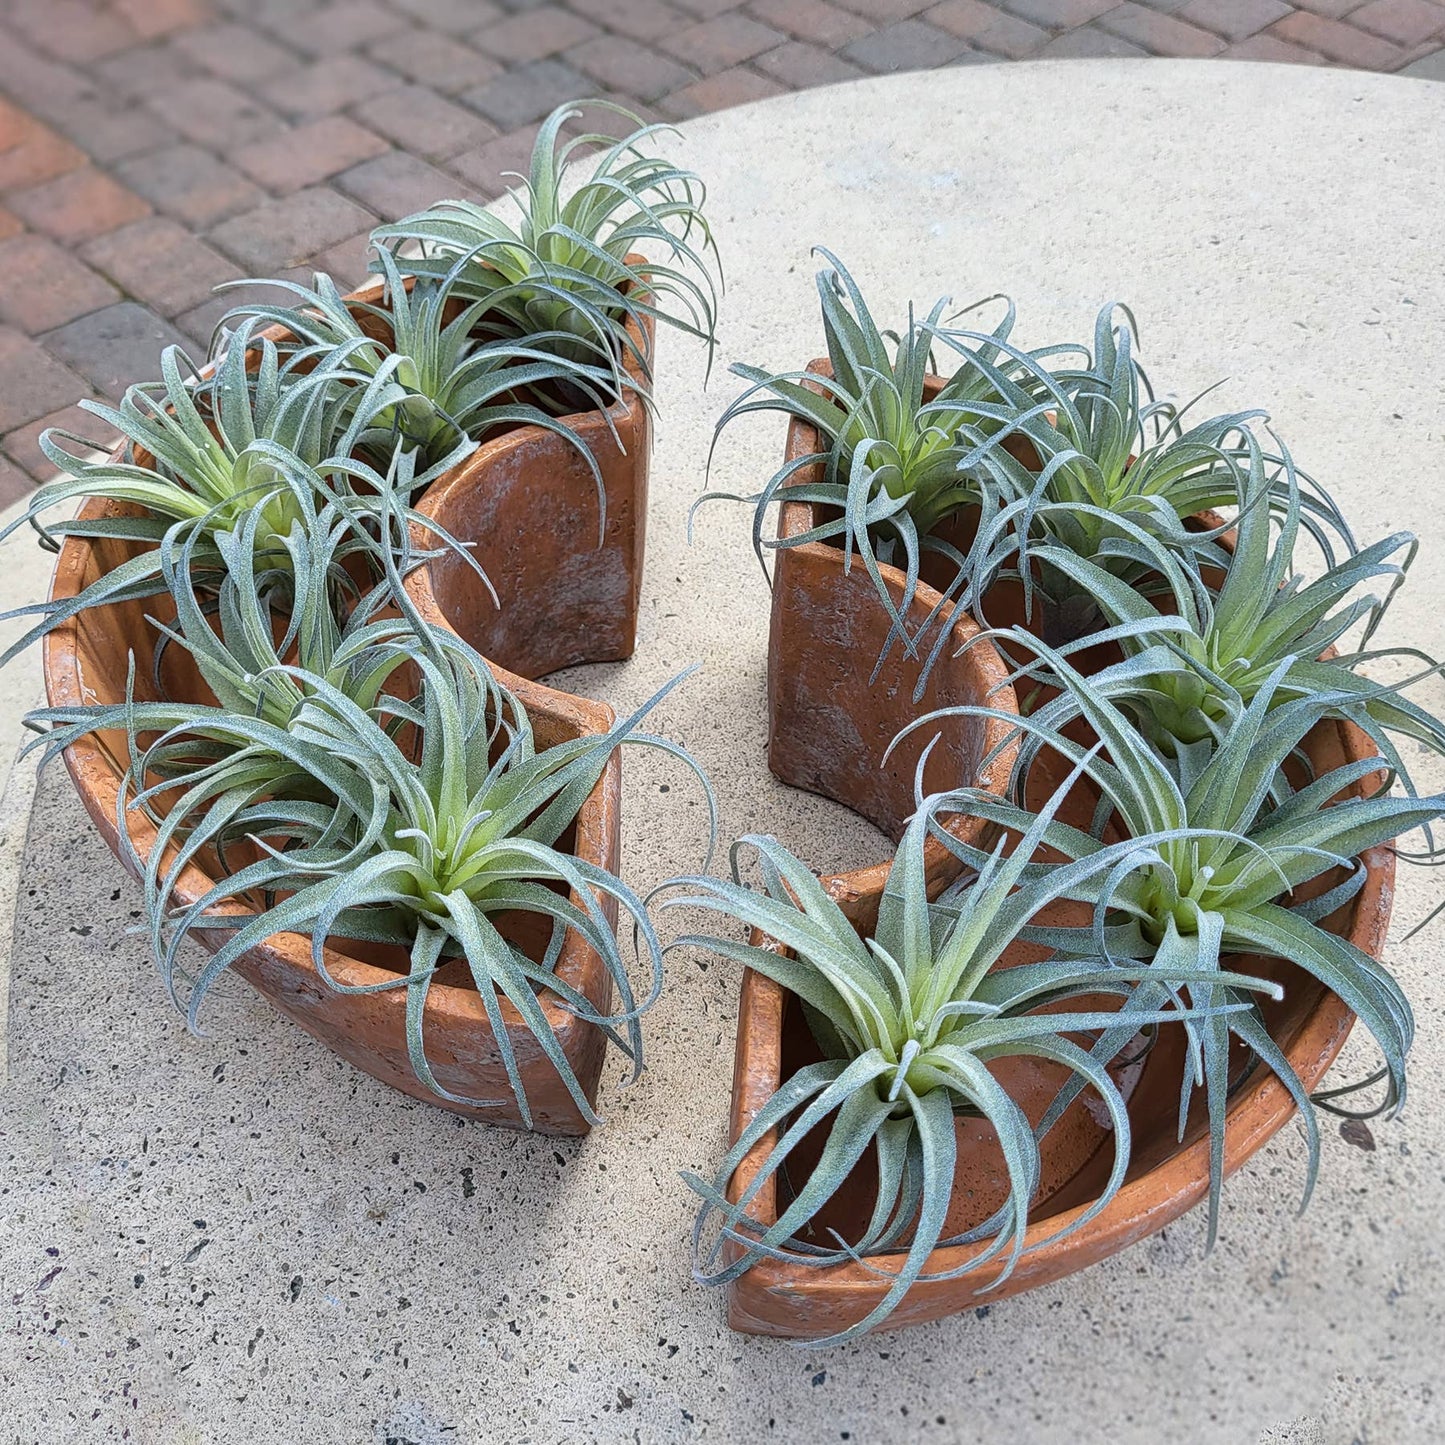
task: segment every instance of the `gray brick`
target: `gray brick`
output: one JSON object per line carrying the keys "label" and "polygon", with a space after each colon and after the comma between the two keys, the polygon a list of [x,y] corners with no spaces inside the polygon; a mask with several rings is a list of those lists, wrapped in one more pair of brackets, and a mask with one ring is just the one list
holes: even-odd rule
{"label": "gray brick", "polygon": [[126,301],[86,315],[38,338],[48,351],[88,379],[100,393],[116,399],[135,381],[153,380],[159,375],[159,354],[166,345],[186,343],[180,331],[139,303]]}
{"label": "gray brick", "polygon": [[208,239],[255,275],[298,265],[309,257],[367,228],[375,220],[369,212],[327,187],[313,187],[250,210],[211,230]]}

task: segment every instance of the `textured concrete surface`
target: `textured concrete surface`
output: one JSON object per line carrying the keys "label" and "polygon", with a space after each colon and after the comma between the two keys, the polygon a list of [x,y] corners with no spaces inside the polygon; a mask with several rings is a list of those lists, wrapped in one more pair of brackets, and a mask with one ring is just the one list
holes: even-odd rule
{"label": "textured concrete surface", "polygon": [[[1406,1117],[1345,1137],[1327,1123],[1322,1180],[1308,1215],[1295,1219],[1304,1149],[1289,1127],[1228,1188],[1220,1246],[1205,1260],[1198,1217],[1058,1287],[829,1353],[729,1334],[720,1299],[688,1280],[689,1199],[676,1171],[712,1168],[723,1146],[737,982],[730,968],[675,954],[667,994],[650,1020],[651,1068],[626,1090],[615,1062],[603,1077],[604,1127],[579,1146],[486,1131],[406,1100],[349,1071],[234,985],[214,1000],[207,1041],[186,1037],[135,938],[136,891],[91,834],[61,772],[45,778],[23,861],[9,1035],[10,1081],[0,1101],[0,1288],[14,1309],[0,1344],[0,1406],[15,1438],[40,1440],[532,1442],[1140,1442],[1411,1445],[1445,1438],[1439,1380],[1445,1297],[1441,1236],[1445,1010],[1438,931],[1398,942],[1439,895],[1429,876],[1403,873],[1390,959],[1415,1002],[1420,1027]],[[641,644],[633,663],[572,672],[562,684],[627,706],[695,659],[705,670],[669,703],[658,725],[693,749],[718,780],[725,835],[770,828],[821,869],[876,860],[883,842],[843,810],[777,787],[765,771],[762,690],[767,598],[738,507],[703,512],[687,547],[686,506],[701,488],[712,420],[735,390],[723,362],[801,363],[818,350],[809,244],[834,245],[887,317],[909,298],[1013,293],[1029,344],[1088,335],[1099,303],[1120,296],[1135,306],[1156,380],[1185,397],[1227,375],[1217,405],[1267,404],[1302,463],[1341,495],[1366,539],[1414,523],[1428,542],[1390,635],[1439,651],[1445,546],[1432,499],[1445,418],[1439,378],[1445,285],[1437,260],[1445,158],[1419,141],[1445,129],[1445,89],[1366,75],[1165,62],[1146,68],[1104,63],[973,69],[784,98],[688,124],[681,154],[709,177],[730,279],[718,369],[705,393],[701,354],[666,339]],[[626,760],[625,870],[640,887],[697,861],[703,815],[678,768],[637,754]],[[782,423],[759,418],[723,439],[712,484],[748,491],[776,464]],[[1336,1077],[1359,1077],[1374,1061],[1357,1042]]]}

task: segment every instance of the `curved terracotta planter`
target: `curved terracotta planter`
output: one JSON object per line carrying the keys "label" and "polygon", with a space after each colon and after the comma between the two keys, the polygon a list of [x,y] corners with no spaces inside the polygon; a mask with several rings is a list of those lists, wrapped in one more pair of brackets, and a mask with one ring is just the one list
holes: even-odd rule
{"label": "curved terracotta planter", "polygon": [[[535,424],[517,427],[486,441],[461,465],[431,484],[417,508],[460,542],[466,542],[498,593],[499,607],[473,568],[453,552],[444,553],[406,580],[411,595],[494,663],[523,677],[536,678],[575,664],[623,660],[634,652],[643,571],[652,421],[639,390],[647,385],[641,367],[629,353],[623,365],[635,388],[622,404],[560,419],[582,439],[601,471],[606,513],[600,536],[597,482],[585,459],[570,442]],[[651,316],[642,328],[628,327],[633,343],[651,357],[656,334]],[[417,546],[433,548],[437,542],[417,529]]]}
{"label": "curved terracotta planter", "polygon": [[[1000,1271],[997,1262],[950,1280],[919,1281],[883,1328],[922,1323],[1060,1280],[1153,1234],[1204,1198],[1208,1190],[1209,1140],[1200,1098],[1182,1145],[1177,1139],[1177,1103],[1184,1064],[1179,1027],[1166,1028],[1145,1061],[1129,1102],[1134,1144],[1127,1182],[1107,1208],[1066,1240],[1030,1250],[1004,1284],[990,1290]],[[813,1268],[800,1257],[759,1262],[730,1287],[729,1322],[742,1332],[810,1339],[842,1330],[866,1315],[885,1293],[889,1281],[856,1265]],[[749,969],[742,983],[729,1137],[735,1139],[784,1080],[817,1054],[793,996]],[[1253,960],[1239,965],[1285,984],[1285,999],[1264,1009],[1270,1028],[1307,1090],[1315,1088],[1347,1038],[1355,1017],[1336,996],[1303,972],[1277,960]],[[1113,1161],[1109,1135],[1076,1106],[1043,1141],[1044,1187],[1027,1236],[1032,1246],[1082,1214],[1096,1197]],[[1226,1118],[1225,1171],[1236,1171],[1294,1115],[1293,1101],[1273,1075],[1261,1067],[1236,1087]],[[988,1217],[1003,1188],[1003,1167],[991,1131],[975,1122],[960,1121],[960,1159],[949,1230],[961,1230]],[[1395,855],[1384,845],[1366,852],[1367,879],[1359,895],[1329,918],[1327,926],[1376,958],[1382,954],[1392,904]],[[1322,724],[1311,737],[1310,751],[1317,770],[1376,755],[1360,730],[1343,722]],[[1049,1080],[1016,1070],[1008,1082],[1028,1110],[1036,1111]],[[743,1162],[733,1179],[729,1196],[736,1200],[754,1176],[771,1142],[765,1139]],[[860,1170],[838,1212],[845,1223],[870,1201],[866,1171]],[[924,1273],[945,1271],[966,1263],[978,1246],[936,1249]],[[763,1186],[750,1212],[764,1224],[777,1218],[776,1181]],[[895,1253],[871,1260],[882,1271],[897,1270],[904,1256]],[[862,904],[849,916],[866,931],[869,909]],[[1005,963],[1030,961],[1016,949]]]}
{"label": "curved terracotta planter", "polygon": [[[524,1127],[480,998],[458,962],[430,990],[425,1017],[428,1056],[440,1083],[457,1094],[494,1101],[483,1108],[456,1107],[432,1093],[414,1076],[406,1051],[404,987],[361,996],[336,993],[321,981],[311,963],[309,938],[280,933],[236,963],[235,970],[277,1009],[361,1070],[412,1096],[495,1124]],[[89,608],[44,638],[43,663],[48,699],[53,707],[125,699],[128,653],[135,651],[137,696],[149,697],[156,630],[145,621],[146,613],[164,619],[166,597]],[[66,764],[92,821],[119,857],[116,804],[127,749],[123,733],[97,733],[66,749]],[[538,1132],[578,1136],[589,1128],[558,1075],[509,1003],[501,1004]],[[539,748],[608,729],[615,718],[610,706],[575,698],[498,670],[499,681],[517,693],[531,717]],[[576,818],[572,848],[577,856],[615,872],[620,854],[621,758],[615,753]],[[51,588],[51,599],[69,598],[139,549],[136,544],[109,539],[68,538],[62,547]],[[606,1044],[602,1032],[566,1011],[554,994],[543,992],[541,1003],[588,1098],[594,1100]],[[611,1008],[612,980],[595,952],[569,932],[555,971],[603,1012]],[[327,967],[344,984],[370,984],[401,976],[397,968],[327,948]],[[182,873],[175,899],[183,907],[202,895],[214,880],[195,863]],[[144,857],[154,843],[154,830],[142,813],[129,813],[131,839]],[[530,937],[527,915],[519,915],[510,937],[539,957],[547,939]],[[120,514],[120,505],[92,499],[79,515],[87,520]],[[167,681],[199,697],[195,672]],[[615,922],[615,902],[603,899],[604,908]],[[180,649],[171,649],[177,668],[185,665]]]}
{"label": "curved terracotta planter", "polygon": [[[495,602],[474,568],[449,551],[406,579],[412,596],[497,666],[529,680],[580,663],[625,660],[634,652],[644,559],[652,416],[640,393],[650,386],[645,369],[631,349],[622,356],[622,369],[633,387],[625,403],[558,419],[579,437],[598,464],[606,501],[601,529],[597,480],[577,447],[542,426],[507,426],[487,439],[462,463],[438,477],[417,500],[417,509],[468,548],[498,594]],[[649,359],[654,357],[655,323],[647,316],[626,326],[632,347]],[[385,293],[380,277],[343,298],[378,307]],[[417,527],[413,544],[430,551],[437,539]],[[384,341],[380,324],[362,314],[361,329]],[[276,342],[290,334],[280,325],[258,333]],[[632,266],[646,266],[646,258],[634,253],[625,258]]]}
{"label": "curved terracotta planter", "polygon": [[[843,802],[890,836],[898,837],[914,808],[916,767],[924,748],[937,736],[925,769],[924,788],[929,792],[970,784],[1002,792],[1012,765],[1014,750],[1008,745],[985,767],[985,759],[1011,736],[1007,722],[947,718],[935,732],[921,730],[899,744],[884,764],[884,756],[897,733],[925,711],[964,704],[987,705],[1012,714],[1017,706],[1003,658],[986,642],[957,653],[980,629],[970,616],[945,602],[936,625],[952,633],[930,674],[920,702],[913,698],[926,658],[908,658],[895,640],[875,677],[874,670],[890,630],[890,618],[865,567],[856,559],[845,573],[843,549],[817,541],[775,550],[768,652],[769,768],[781,782]],[[855,899],[875,909],[887,864],[828,879],[831,893],[848,908]],[[796,537],[818,524],[818,508],[788,499],[785,487],[779,513],[778,537]],[[816,429],[794,418],[789,427],[785,458],[790,462],[821,449]],[[959,865],[941,844],[929,839],[924,853],[931,884],[938,886],[958,873]],[[938,592],[921,580],[905,616],[915,632],[941,599]],[[906,581],[902,570],[885,564],[879,568],[896,606],[902,605]],[[946,825],[955,832],[969,825],[956,818]],[[797,485],[814,479],[807,469],[797,475]],[[944,383],[931,377],[929,394]]]}

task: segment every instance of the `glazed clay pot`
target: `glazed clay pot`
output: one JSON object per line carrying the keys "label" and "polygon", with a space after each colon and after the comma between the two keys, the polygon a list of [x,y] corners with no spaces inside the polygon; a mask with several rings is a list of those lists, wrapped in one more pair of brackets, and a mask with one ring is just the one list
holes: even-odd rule
{"label": "glazed clay pot", "polygon": [[[325,986],[312,965],[310,938],[286,932],[249,951],[233,968],[271,1004],[356,1067],[408,1095],[494,1124],[524,1127],[479,995],[460,961],[449,966],[430,989],[424,1017],[428,1056],[439,1081],[452,1092],[490,1101],[481,1109],[454,1105],[432,1093],[416,1078],[408,1059],[404,1025],[405,987],[368,994],[341,994]],[[151,666],[157,634],[145,614],[165,619],[167,597],[155,597],[88,609],[50,632],[42,646],[47,696],[52,706],[124,700],[129,653],[136,655],[136,695],[140,701],[152,697]],[[500,1003],[537,1132],[579,1136],[590,1128],[554,1068],[509,1002]],[[127,751],[123,732],[90,734],[65,752],[67,767],[94,824],[119,857],[116,804]],[[498,671],[498,680],[518,694],[532,721],[539,748],[607,730],[615,719],[610,706],[575,698]],[[620,759],[615,752],[572,825],[571,852],[600,867],[616,871],[620,844]],[[51,599],[69,598],[140,549],[137,544],[106,538],[71,538],[62,546],[51,590]],[[547,991],[539,999],[589,1100],[595,1098],[606,1042],[601,1030],[578,1019]],[[612,1006],[612,979],[594,951],[569,932],[555,970],[603,1013]],[[327,968],[343,984],[367,985],[402,976],[405,967],[357,944],[357,955],[326,948]],[[498,916],[499,928],[539,959],[547,939],[532,936],[530,915]],[[194,863],[180,877],[175,902],[185,907],[204,894],[215,879]],[[141,812],[129,812],[130,837],[143,857],[154,843],[154,829]],[[205,697],[193,670],[166,677],[172,695]],[[79,515],[86,521],[120,514],[122,504],[91,499]],[[616,903],[604,898],[601,904],[615,923]],[[249,912],[241,903],[222,911]]]}
{"label": "glazed clay pot", "polygon": [[[1134,1146],[1126,1182],[1107,1208],[1066,1240],[1032,1247],[1075,1219],[1096,1199],[1112,1164],[1111,1136],[1077,1105],[1041,1143],[1044,1184],[1028,1230],[1028,1249],[1007,1281],[990,1290],[1000,1271],[999,1261],[948,1280],[921,1280],[913,1286],[883,1328],[922,1323],[1058,1281],[1157,1232],[1207,1196],[1209,1177],[1209,1139],[1202,1097],[1197,1094],[1184,1141],[1177,1138],[1177,1108],[1184,1061],[1181,1028],[1170,1025],[1144,1061],[1129,1101]],[[855,1264],[819,1268],[796,1256],[760,1261],[730,1286],[729,1321],[740,1332],[815,1339],[848,1328],[878,1304],[890,1281]],[[729,1137],[736,1139],[779,1086],[818,1054],[795,998],[773,982],[748,969],[742,982]],[[1247,959],[1236,966],[1284,984],[1284,1000],[1263,1006],[1268,1027],[1307,1090],[1314,1090],[1348,1036],[1354,1017],[1342,1002],[1309,975],[1278,960]],[[1238,1080],[1226,1117],[1225,1171],[1232,1174],[1289,1121],[1295,1109],[1289,1094],[1266,1068]],[[992,1131],[976,1121],[960,1122],[960,1158],[948,1230],[962,1230],[987,1218],[1004,1190],[1002,1163]],[[1364,853],[1367,881],[1354,899],[1330,916],[1325,925],[1373,957],[1381,957],[1391,909],[1395,860],[1388,845]],[[1306,746],[1317,773],[1377,753],[1366,737],[1351,724],[1331,722],[1316,727]],[[1050,1095],[1048,1077],[1013,1064],[1007,1084],[1033,1118]],[[872,1202],[867,1168],[860,1167],[844,1186],[834,1221],[850,1225]],[[736,1200],[754,1177],[773,1140],[771,1135],[747,1156],[731,1181],[729,1197]],[[977,1245],[936,1249],[924,1275],[955,1269],[977,1253]],[[764,1226],[778,1218],[778,1191],[775,1179],[762,1187],[749,1212]],[[876,916],[876,900],[859,899],[849,915],[864,933]],[[902,1253],[873,1257],[870,1263],[887,1273],[900,1268]],[[1003,962],[1028,962],[1030,957],[1016,947]],[[1311,893],[1323,892],[1338,878],[1317,879]],[[1367,778],[1350,791],[1363,796],[1375,780]]]}
{"label": "glazed clay pot", "polygon": [[[1012,729],[1006,721],[950,718],[906,738],[883,760],[896,734],[926,711],[960,705],[988,706],[1010,715],[1018,710],[1004,662],[992,645],[983,641],[959,652],[980,631],[970,615],[944,603],[934,626],[949,634],[918,701],[914,697],[925,658],[907,658],[896,640],[873,677],[892,624],[870,576],[857,558],[845,573],[843,549],[825,543],[807,542],[775,551],[768,652],[769,768],[780,781],[844,803],[890,836],[898,837],[915,806],[915,772],[924,748],[937,737],[924,772],[925,793],[971,784],[1001,793],[1013,763]],[[887,869],[881,866],[830,879],[830,889],[839,902],[875,898]],[[820,521],[814,505],[788,500],[785,487],[777,524],[780,539],[801,535]],[[939,885],[957,873],[959,866],[942,844],[930,838],[924,851],[931,885]],[[795,418],[789,428],[786,454],[788,462],[820,450],[817,430]],[[932,587],[920,581],[904,617],[915,632],[942,599]],[[879,568],[896,606],[901,607],[905,589],[904,572],[886,564]],[[815,479],[807,469],[797,475],[798,486]],[[953,818],[946,826],[957,832],[966,822]],[[812,370],[826,370],[827,362],[814,361]],[[944,383],[932,377],[929,394]]]}
{"label": "glazed clay pot", "polygon": [[[406,586],[423,610],[432,611],[488,659],[521,677],[534,678],[580,663],[624,660],[634,652],[644,556],[652,417],[640,393],[647,385],[641,366],[629,352],[623,366],[634,387],[623,404],[561,418],[583,441],[601,471],[606,512],[600,534],[598,485],[585,458],[572,443],[538,425],[519,426],[486,441],[466,461],[431,484],[417,509],[469,549],[498,592],[496,603],[474,568],[450,550],[409,576]],[[656,334],[651,316],[642,328],[628,324],[632,344],[650,358]],[[417,547],[435,549],[437,540],[414,528]]]}

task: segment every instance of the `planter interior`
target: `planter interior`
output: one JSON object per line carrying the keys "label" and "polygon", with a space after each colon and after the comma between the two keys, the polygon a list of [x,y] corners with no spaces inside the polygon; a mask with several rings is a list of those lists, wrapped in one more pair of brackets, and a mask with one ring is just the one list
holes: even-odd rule
{"label": "planter interior", "polygon": [[[949,1279],[915,1283],[884,1328],[893,1328],[943,1317],[988,1302],[1057,1281],[1158,1231],[1207,1195],[1209,1143],[1202,1091],[1196,1094],[1183,1142],[1177,1137],[1177,1106],[1184,1059],[1181,1027],[1162,1028],[1158,1042],[1120,1084],[1127,1092],[1134,1144],[1126,1183],[1107,1208],[1064,1242],[1040,1244],[1096,1199],[1113,1163],[1110,1134],[1081,1099],[1042,1142],[1043,1184],[1030,1219],[1027,1252],[1007,1281],[995,1288],[999,1262]],[[842,1330],[866,1315],[887,1290],[888,1280],[854,1264],[817,1268],[799,1256],[760,1262],[730,1286],[729,1319],[734,1328],[748,1332],[807,1339]],[[781,1083],[818,1054],[796,1001],[779,986],[749,969],[741,989],[730,1135],[734,1140]],[[1240,960],[1240,968],[1283,983],[1286,997],[1263,1008],[1268,1027],[1307,1089],[1314,1089],[1347,1038],[1354,1017],[1336,996],[1303,971],[1277,960]],[[1295,1110],[1287,1090],[1262,1066],[1246,1073],[1244,1052],[1236,1047],[1234,1089],[1227,1114],[1225,1168],[1231,1174],[1288,1121]],[[979,1223],[997,1206],[1005,1187],[1002,1161],[991,1129],[975,1121],[959,1121],[960,1164],[948,1220],[951,1232]],[[1387,846],[1366,852],[1367,880],[1359,895],[1329,917],[1325,925],[1376,958],[1383,948],[1393,892],[1394,854]],[[1366,737],[1350,724],[1330,722],[1317,727],[1308,744],[1317,771],[1376,754]],[[1034,1119],[1052,1096],[1050,1079],[1038,1069],[1012,1062],[995,1070]],[[872,1202],[870,1163],[851,1176],[827,1223],[852,1228]],[[803,1181],[768,1181],[749,1211],[764,1225],[778,1218],[779,1192]],[[736,1199],[753,1179],[772,1141],[770,1136],[748,1155],[732,1180],[729,1196]],[[957,1269],[977,1253],[977,1245],[937,1249],[924,1273]],[[865,932],[877,912],[861,903],[849,915]],[[898,1253],[873,1258],[874,1266],[895,1272],[904,1256]],[[1065,805],[1081,819],[1093,805],[1087,793]],[[1028,962],[1038,955],[1017,944],[1004,963]],[[1338,878],[1317,879],[1307,893],[1320,893]],[[1351,790],[1363,795],[1371,779]]]}
{"label": "planter interior", "polygon": [[[461,961],[447,967],[430,990],[426,1010],[427,1057],[444,1088],[488,1103],[480,1109],[451,1104],[430,1092],[413,1074],[404,1039],[405,988],[360,995],[336,993],[323,983],[312,966],[309,938],[280,933],[239,960],[234,969],[283,1013],[363,1071],[417,1098],[501,1125],[523,1125],[480,998]],[[157,633],[145,617],[174,618],[174,608],[166,595],[88,609],[51,632],[43,642],[43,666],[50,705],[124,701],[129,654],[135,653],[137,700],[155,699],[152,668]],[[92,734],[65,751],[67,766],[91,819],[119,857],[116,804],[127,753],[125,734],[115,731]],[[538,1132],[579,1135],[589,1128],[553,1067],[508,1001],[501,1004]],[[614,714],[605,704],[583,701],[499,671],[498,680],[518,694],[531,719],[539,748],[610,728]],[[615,871],[620,848],[620,759],[615,752],[572,827],[571,842],[576,855]],[[62,547],[51,589],[52,599],[71,597],[141,548],[112,538],[68,538]],[[541,1003],[589,1099],[595,1098],[605,1044],[603,1033],[565,1010],[553,994],[543,991]],[[584,993],[600,1012],[611,1008],[612,980],[594,951],[569,932],[557,964],[558,976]],[[400,958],[390,967],[387,952],[360,944],[325,951],[332,976],[347,984],[373,984],[399,976]],[[162,678],[171,697],[212,702],[185,650],[172,645],[163,661]],[[497,919],[503,932],[538,959],[547,939],[528,914]],[[182,872],[175,901],[186,906],[210,888],[214,873],[197,862]],[[154,843],[154,829],[141,812],[128,813],[131,838],[144,857]],[[80,514],[86,521],[121,514],[121,504],[92,499]],[[615,902],[602,900],[609,917],[615,921]],[[239,903],[226,912],[251,911]]]}

